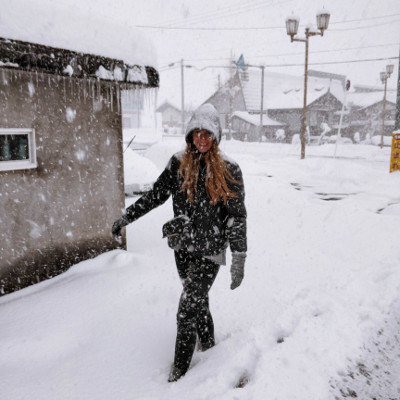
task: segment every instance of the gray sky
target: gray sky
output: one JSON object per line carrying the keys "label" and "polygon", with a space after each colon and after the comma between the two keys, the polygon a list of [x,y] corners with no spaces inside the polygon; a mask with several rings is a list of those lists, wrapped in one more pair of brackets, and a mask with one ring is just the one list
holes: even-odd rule
{"label": "gray sky", "polygon": [[[88,0],[29,0],[39,9],[44,7],[49,15],[52,7],[63,7],[68,11],[67,15],[72,18],[74,13],[86,15],[86,19],[94,18],[108,20],[106,26],[123,26],[127,28],[126,40],[129,40],[129,27],[135,27],[153,42],[157,58],[156,65],[161,75],[160,101],[167,98],[180,107],[181,77],[179,63],[182,58],[185,64],[193,67],[184,69],[186,104],[195,106],[206,99],[216,87],[219,79],[223,82],[229,77],[229,69],[221,68],[229,65],[231,57],[236,60],[243,53],[246,63],[266,66],[266,72],[271,71],[300,75],[304,72],[305,44],[297,42],[291,43],[285,28],[285,18],[293,13],[300,18],[299,36],[303,35],[306,24],[315,26],[315,16],[323,7],[331,13],[330,26],[323,36],[310,37],[309,68],[346,75],[354,83],[383,86],[378,76],[388,63],[395,64],[395,72],[388,81],[389,88],[397,88],[398,59],[400,47],[400,1],[394,0],[243,0]],[[22,2],[28,0],[0,0],[1,9],[15,2]],[[40,11],[30,23],[40,25]],[[66,18],[65,29],[70,29]],[[127,44],[120,41],[120,46]]]}
{"label": "gray sky", "polygon": [[[243,53],[247,64],[266,65],[268,70],[300,75],[304,73],[305,43],[291,43],[285,28],[285,18],[293,13],[300,18],[299,36],[303,36],[306,24],[315,27],[316,14],[324,8],[331,13],[330,26],[323,36],[310,37],[309,68],[346,75],[354,83],[383,86],[379,78],[379,73],[388,63],[395,64],[395,72],[388,81],[389,88],[396,88],[397,82],[398,60],[389,58],[399,56],[400,44],[400,2],[396,0],[328,0],[324,1],[312,0],[240,0],[202,0],[172,1],[148,0],[139,14],[137,25],[144,32],[151,36],[156,48],[162,85],[159,98],[170,97],[180,106],[180,71],[176,62],[183,59],[185,63],[204,70],[185,69],[185,96],[188,103],[204,100],[217,84],[219,75],[222,82],[228,77],[228,69],[208,67],[213,66],[228,66],[231,55],[236,59]],[[168,69],[168,64],[174,63],[174,67]]]}

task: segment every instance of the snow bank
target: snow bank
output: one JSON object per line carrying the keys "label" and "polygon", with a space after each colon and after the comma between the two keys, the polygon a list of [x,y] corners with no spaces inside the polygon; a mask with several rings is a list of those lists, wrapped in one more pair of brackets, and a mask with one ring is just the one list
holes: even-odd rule
{"label": "snow bank", "polygon": [[142,184],[147,183],[153,184],[157,178],[160,174],[159,170],[151,160],[140,155],[135,151],[129,148],[124,151],[124,171],[125,185],[130,185],[134,183]]}
{"label": "snow bank", "polygon": [[[165,381],[173,358],[176,327],[175,318],[181,288],[172,253],[161,236],[161,227],[172,215],[171,200],[127,227],[128,251],[117,250],[78,264],[61,276],[0,298],[0,316],[2,323],[0,334],[0,383],[3,397],[9,399],[135,399],[179,400],[189,398],[199,400],[250,399],[305,400],[340,399],[348,397],[390,399],[400,398],[399,356],[400,284],[400,258],[396,234],[400,220],[397,212],[400,201],[400,172],[389,174],[390,148],[381,149],[374,146],[339,146],[337,158],[333,158],[335,145],[308,147],[305,160],[300,160],[299,150],[293,145],[221,141],[221,148],[242,166],[247,194],[249,248],[244,283],[236,291],[230,291],[229,267],[223,267],[210,293],[210,302],[215,322],[217,346],[204,353],[195,353],[191,368],[178,383],[169,384]],[[148,150],[146,156],[155,156],[163,164],[183,144],[181,138],[174,142],[159,143]]]}

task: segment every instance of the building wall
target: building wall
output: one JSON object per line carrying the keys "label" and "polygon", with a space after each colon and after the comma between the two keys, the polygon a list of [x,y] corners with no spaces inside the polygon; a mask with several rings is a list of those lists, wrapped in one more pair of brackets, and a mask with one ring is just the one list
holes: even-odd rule
{"label": "building wall", "polygon": [[74,264],[109,250],[117,248],[119,244],[112,238],[110,231],[112,223],[120,214],[124,206],[122,143],[122,132],[119,91],[115,83],[86,79],[77,79],[42,73],[20,71],[0,68],[0,128],[34,128],[36,137],[37,168],[0,172],[0,294],[7,293],[59,274]]}
{"label": "building wall", "polygon": [[163,125],[166,125],[170,127],[177,127],[182,125],[182,116],[181,112],[173,108],[165,108],[165,109],[162,113],[162,121]]}
{"label": "building wall", "polygon": [[240,88],[240,83],[236,74],[233,79],[213,94],[205,103],[209,103],[213,105],[217,110],[220,115],[221,124],[223,129],[229,129],[230,118],[231,114],[235,111],[247,111],[242,91]]}
{"label": "building wall", "polygon": [[302,110],[298,109],[293,109],[289,110],[283,109],[279,110],[268,110],[268,116],[273,119],[288,124],[283,128],[285,131],[287,140],[290,141],[293,135],[301,133],[301,126]]}
{"label": "building wall", "polygon": [[[361,108],[350,105],[350,122],[349,135],[353,136],[357,131],[360,135],[361,140],[367,139],[373,136],[380,135],[382,134],[382,121],[383,101],[382,101],[369,107]],[[396,105],[387,101],[385,109],[384,135],[391,136],[393,132],[395,124]]]}

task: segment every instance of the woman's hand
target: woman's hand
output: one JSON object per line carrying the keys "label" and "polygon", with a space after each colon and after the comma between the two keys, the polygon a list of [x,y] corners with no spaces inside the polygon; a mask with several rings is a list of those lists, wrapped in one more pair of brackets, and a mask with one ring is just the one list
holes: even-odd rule
{"label": "woman's hand", "polygon": [[232,280],[231,285],[231,289],[233,290],[240,286],[241,283],[244,277],[244,268],[246,256],[246,253],[234,253],[232,254],[231,275]]}
{"label": "woman's hand", "polygon": [[121,229],[125,226],[129,224],[129,222],[125,216],[122,216],[113,223],[112,230],[111,229],[112,233],[113,236],[118,238],[121,237]]}

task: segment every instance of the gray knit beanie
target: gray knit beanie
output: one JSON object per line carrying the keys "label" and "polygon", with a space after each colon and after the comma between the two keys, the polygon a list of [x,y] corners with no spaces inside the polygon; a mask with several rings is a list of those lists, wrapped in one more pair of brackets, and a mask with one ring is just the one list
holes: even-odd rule
{"label": "gray knit beanie", "polygon": [[186,142],[190,142],[190,137],[194,129],[202,129],[206,130],[212,134],[217,144],[219,144],[221,140],[221,136],[222,132],[220,120],[219,115],[217,111],[213,105],[207,103],[202,105],[197,109],[194,112],[187,126],[186,131],[185,138]]}

